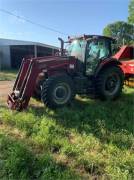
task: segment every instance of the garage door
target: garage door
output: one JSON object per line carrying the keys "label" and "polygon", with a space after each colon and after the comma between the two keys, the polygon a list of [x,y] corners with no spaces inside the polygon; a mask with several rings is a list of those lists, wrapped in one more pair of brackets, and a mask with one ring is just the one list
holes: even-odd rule
{"label": "garage door", "polygon": [[30,57],[34,57],[34,46],[32,45],[19,45],[15,46],[11,46],[10,48],[11,60],[11,64],[12,68],[19,68],[23,58]]}

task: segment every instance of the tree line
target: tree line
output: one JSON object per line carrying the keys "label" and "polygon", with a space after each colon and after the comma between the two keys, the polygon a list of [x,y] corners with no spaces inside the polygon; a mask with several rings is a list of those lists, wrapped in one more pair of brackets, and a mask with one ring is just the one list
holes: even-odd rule
{"label": "tree line", "polygon": [[127,45],[134,44],[134,0],[130,0],[130,2],[128,8],[129,15],[128,18],[126,22],[124,21],[118,21],[107,25],[103,30],[103,35],[112,37],[116,39],[117,40],[117,44],[120,46],[125,45],[123,44]]}

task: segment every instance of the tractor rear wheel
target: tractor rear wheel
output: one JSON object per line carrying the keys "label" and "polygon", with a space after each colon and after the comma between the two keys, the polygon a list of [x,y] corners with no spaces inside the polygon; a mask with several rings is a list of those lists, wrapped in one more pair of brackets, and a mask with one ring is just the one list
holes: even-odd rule
{"label": "tractor rear wheel", "polygon": [[117,67],[111,66],[113,67],[109,67],[102,70],[97,77],[96,84],[96,89],[98,96],[99,94],[100,99],[107,100],[111,100],[115,99],[121,95],[119,94],[121,94],[124,82],[124,76],[122,71],[119,67],[115,66]]}
{"label": "tractor rear wheel", "polygon": [[70,77],[69,77],[66,75],[58,75],[60,76],[51,77],[46,80],[43,84],[41,94],[41,98],[45,105],[51,108],[61,107],[69,103],[74,97],[75,96],[73,82]]}

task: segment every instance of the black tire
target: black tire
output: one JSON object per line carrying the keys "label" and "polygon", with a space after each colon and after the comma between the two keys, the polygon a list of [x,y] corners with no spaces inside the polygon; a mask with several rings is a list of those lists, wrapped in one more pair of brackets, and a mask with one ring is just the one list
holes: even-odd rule
{"label": "black tire", "polygon": [[121,67],[115,66],[111,66],[113,67],[108,67],[103,69],[98,75],[96,81],[96,89],[97,95],[98,95],[100,99],[105,100],[113,100],[119,97],[122,91],[123,86],[124,82],[124,75],[121,69],[119,68]]}
{"label": "black tire", "polygon": [[51,108],[63,107],[65,105],[69,104],[74,97],[75,95],[74,87],[72,79],[69,76],[65,75],[59,75],[57,76],[48,78],[43,84],[41,94],[41,98],[45,105]]}
{"label": "black tire", "polygon": [[41,87],[36,87],[36,88],[33,93],[32,97],[38,101],[42,100],[41,99]]}
{"label": "black tire", "polygon": [[38,101],[41,101],[41,92],[43,81],[44,80],[39,80],[35,87],[32,97]]}

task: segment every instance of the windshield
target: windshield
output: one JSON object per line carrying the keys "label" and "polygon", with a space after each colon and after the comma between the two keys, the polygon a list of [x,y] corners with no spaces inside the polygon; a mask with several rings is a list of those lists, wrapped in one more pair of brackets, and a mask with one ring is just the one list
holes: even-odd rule
{"label": "windshield", "polygon": [[85,52],[86,41],[84,40],[73,40],[70,44],[69,42],[67,49],[66,47],[67,55],[70,56],[74,56],[80,60],[84,60],[84,56]]}
{"label": "windshield", "polygon": [[88,48],[87,46],[88,51],[88,55],[91,57],[97,58],[100,59],[108,56],[109,54],[109,50],[107,46],[108,46],[104,40],[96,40],[92,41],[89,41],[88,44]]}

